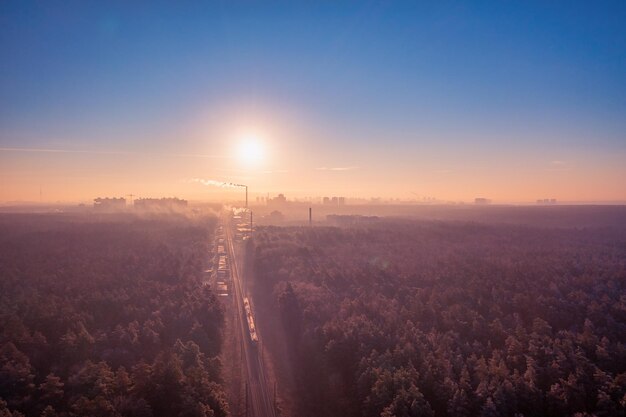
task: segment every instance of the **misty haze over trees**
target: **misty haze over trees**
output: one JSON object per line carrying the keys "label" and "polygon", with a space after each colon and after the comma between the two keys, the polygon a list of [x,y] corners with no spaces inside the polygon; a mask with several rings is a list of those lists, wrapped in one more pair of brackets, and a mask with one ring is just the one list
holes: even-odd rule
{"label": "misty haze over trees", "polygon": [[[283,416],[445,417],[624,416],[626,401],[626,228],[615,224],[623,210],[595,211],[611,214],[601,219],[589,208],[558,208],[540,221],[541,213],[533,211],[533,225],[500,223],[507,211],[503,207],[498,222],[432,221],[391,218],[364,219],[354,215],[340,227],[261,226],[245,243],[245,269],[261,337],[259,345],[273,360]],[[229,315],[236,313],[236,303],[220,302],[201,277],[215,240],[216,218],[154,215],[143,217],[125,214],[5,214],[0,217],[0,416],[230,416],[233,408],[226,398],[236,398],[224,376],[220,357]],[[508,215],[520,219],[515,209]]]}
{"label": "misty haze over trees", "polygon": [[300,416],[455,416],[623,416],[626,403],[626,234],[624,228],[539,228],[523,226],[441,222],[384,221],[373,225],[338,228],[266,227],[257,233],[253,248],[258,300],[282,326],[290,350],[285,368],[290,368],[295,382],[295,402]]}
{"label": "misty haze over trees", "polygon": [[191,222],[182,217],[158,217],[151,220],[140,220],[129,217],[103,216],[99,222],[58,215],[2,215],[0,223],[0,416],[57,416],[227,416],[228,408],[220,381],[220,363],[216,358],[221,347],[223,311],[212,292],[201,284],[202,259],[207,256],[207,243],[216,221]]}

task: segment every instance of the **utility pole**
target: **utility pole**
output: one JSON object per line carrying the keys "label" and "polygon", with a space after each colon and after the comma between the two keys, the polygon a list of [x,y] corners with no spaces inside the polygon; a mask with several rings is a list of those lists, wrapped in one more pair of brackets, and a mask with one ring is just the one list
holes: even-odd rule
{"label": "utility pole", "polygon": [[245,189],[245,207],[248,208],[248,187],[246,184]]}
{"label": "utility pole", "polygon": [[253,213],[250,209],[250,234],[252,234],[253,228]]}
{"label": "utility pole", "polygon": [[309,226],[312,226],[312,207],[309,207]]}

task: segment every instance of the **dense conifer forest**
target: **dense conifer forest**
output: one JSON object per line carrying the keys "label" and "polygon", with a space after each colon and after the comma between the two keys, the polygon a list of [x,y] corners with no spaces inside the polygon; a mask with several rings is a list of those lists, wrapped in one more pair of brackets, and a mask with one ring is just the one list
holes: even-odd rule
{"label": "dense conifer forest", "polygon": [[132,216],[8,215],[0,216],[0,416],[125,416],[132,417],[169,416],[225,416],[229,414],[220,380],[220,364],[217,356],[221,347],[223,311],[212,292],[201,284],[202,261],[208,257],[208,242],[215,226],[215,219],[191,221],[183,217],[167,216],[140,219]]}
{"label": "dense conifer forest", "polygon": [[443,417],[586,416],[623,416],[626,403],[626,233],[620,228],[559,228],[477,224],[457,222],[380,221],[366,226],[332,227],[266,227],[259,231],[248,249],[253,252],[259,303],[272,310],[283,329],[293,353],[286,358],[295,374],[297,407],[299,416],[355,416],[376,417],[439,416]]}

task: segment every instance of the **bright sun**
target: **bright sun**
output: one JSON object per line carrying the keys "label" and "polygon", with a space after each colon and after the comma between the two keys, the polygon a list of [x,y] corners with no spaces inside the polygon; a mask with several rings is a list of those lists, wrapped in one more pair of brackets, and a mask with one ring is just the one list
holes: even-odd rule
{"label": "bright sun", "polygon": [[253,134],[248,134],[241,138],[237,148],[237,156],[241,163],[247,166],[251,166],[258,165],[264,158],[264,150],[261,142],[258,136]]}

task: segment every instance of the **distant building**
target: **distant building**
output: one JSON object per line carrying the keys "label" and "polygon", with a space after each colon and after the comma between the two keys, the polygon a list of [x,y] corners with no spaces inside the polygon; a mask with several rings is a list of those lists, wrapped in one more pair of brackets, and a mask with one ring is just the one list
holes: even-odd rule
{"label": "distant building", "polygon": [[553,205],[557,203],[557,200],[553,198],[548,199],[548,198],[544,199],[539,199],[537,200],[537,204],[544,205]]}
{"label": "distant building", "polygon": [[162,198],[158,199],[152,198],[143,198],[141,199],[135,200],[134,205],[135,209],[150,211],[168,212],[185,210],[188,205],[188,201],[176,198]]}
{"label": "distant building", "polygon": [[486,198],[481,197],[477,197],[476,199],[475,197],[474,203],[478,205],[487,205],[491,203],[491,200]]}
{"label": "distant building", "polygon": [[325,205],[329,205],[336,206],[345,205],[345,197],[338,197],[335,196],[331,197],[324,197],[323,200],[323,204]]}
{"label": "distant building", "polygon": [[102,211],[112,212],[113,211],[120,211],[125,210],[126,206],[126,198],[103,198],[97,197],[99,198],[94,199],[94,203],[93,206],[95,210]]}
{"label": "distant building", "polygon": [[288,203],[287,202],[287,198],[282,193],[277,196],[278,197],[272,198],[268,198],[267,201],[267,205],[270,206],[278,207],[283,206]]}

